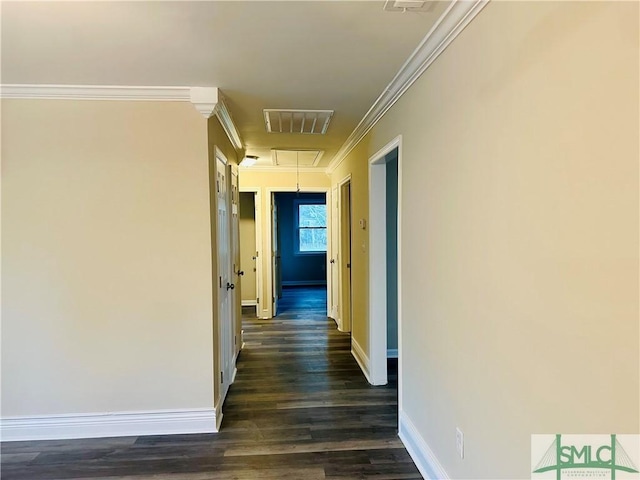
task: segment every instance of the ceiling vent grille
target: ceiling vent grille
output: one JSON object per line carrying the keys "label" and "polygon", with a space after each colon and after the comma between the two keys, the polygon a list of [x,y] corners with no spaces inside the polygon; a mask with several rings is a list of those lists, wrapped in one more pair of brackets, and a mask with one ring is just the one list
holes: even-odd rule
{"label": "ceiling vent grille", "polygon": [[296,167],[316,167],[320,161],[324,153],[324,150],[298,150],[276,149],[271,149],[273,165],[279,166]]}
{"label": "ceiling vent grille", "polygon": [[305,134],[325,134],[327,130],[334,111],[332,110],[304,110],[282,109],[264,109],[264,115],[267,132],[272,133]]}

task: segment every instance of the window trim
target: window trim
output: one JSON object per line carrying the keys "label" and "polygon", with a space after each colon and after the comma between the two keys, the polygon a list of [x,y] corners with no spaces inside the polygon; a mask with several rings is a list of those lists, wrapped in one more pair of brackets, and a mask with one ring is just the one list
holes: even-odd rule
{"label": "window trim", "polygon": [[303,251],[300,250],[300,228],[322,228],[328,233],[328,221],[326,227],[299,227],[299,205],[324,205],[327,209],[327,204],[326,199],[295,199],[293,203],[294,205],[294,227],[293,231],[294,239],[294,255],[308,256],[311,255],[326,255],[328,248],[328,238],[325,250]]}

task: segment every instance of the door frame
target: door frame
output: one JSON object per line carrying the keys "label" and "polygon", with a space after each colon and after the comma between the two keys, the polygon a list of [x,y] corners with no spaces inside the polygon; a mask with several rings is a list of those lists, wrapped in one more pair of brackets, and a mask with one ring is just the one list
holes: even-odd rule
{"label": "door frame", "polygon": [[256,293],[258,300],[256,303],[256,317],[260,318],[260,313],[263,307],[262,306],[265,299],[262,290],[262,209],[261,188],[257,187],[242,187],[238,189],[240,193],[254,193],[254,206],[255,212],[254,216],[255,222],[255,242],[257,258],[255,262],[256,274]]}
{"label": "door frame", "polygon": [[[273,222],[272,213],[272,204],[273,194],[282,192],[287,193],[298,191],[296,186],[288,186],[284,187],[271,187],[265,188],[265,204],[267,217],[264,224],[270,225],[269,235],[264,235],[263,239],[265,242],[264,252],[268,252],[268,261],[264,262],[265,272],[264,270],[265,293],[269,295],[268,302],[262,304],[262,299],[261,297],[262,318],[272,318],[276,312],[273,312],[271,297],[273,290],[273,270],[271,257],[273,253],[272,248],[272,238],[273,234],[271,230]],[[304,187],[299,193],[324,193],[327,205],[327,237],[329,240],[331,233],[330,202],[331,191],[331,187]],[[326,270],[327,274],[327,290],[330,286],[330,281],[328,273],[330,270],[330,254],[327,250],[326,260],[327,264]]]}
{"label": "door frame", "polygon": [[[349,208],[353,211],[351,203],[352,199],[352,191],[351,187],[352,175],[350,173],[338,182],[338,206],[337,210],[338,216],[338,250],[336,259],[338,266],[338,317],[337,321],[339,330],[343,332],[351,332],[352,328],[353,295],[352,276],[350,277],[348,307],[345,298],[344,285],[345,287],[345,268],[343,268],[343,260],[345,256],[345,235],[349,233],[351,244],[351,264],[353,255],[353,219],[345,216],[343,211],[345,207],[343,195],[345,186],[349,185],[350,196],[349,201],[350,203]],[[348,232],[344,231],[348,226]],[[347,311],[345,313],[345,307],[347,307]]]}
{"label": "door frame", "polygon": [[402,278],[401,274],[402,256],[401,230],[402,218],[402,136],[399,135],[369,158],[369,320],[369,346],[370,362],[369,369],[371,385],[383,385],[387,382],[387,262],[379,260],[387,257],[386,200],[386,155],[398,148],[398,214],[397,237],[398,319],[398,384],[399,406],[402,405],[402,296]]}
{"label": "door frame", "polygon": [[330,214],[331,228],[328,251],[330,274],[328,271],[328,283],[327,308],[328,316],[334,320],[338,329],[341,327],[340,321],[339,304],[340,280],[339,265],[339,247],[340,243],[339,230],[340,215],[339,206],[339,187],[335,186],[331,188],[331,210]]}

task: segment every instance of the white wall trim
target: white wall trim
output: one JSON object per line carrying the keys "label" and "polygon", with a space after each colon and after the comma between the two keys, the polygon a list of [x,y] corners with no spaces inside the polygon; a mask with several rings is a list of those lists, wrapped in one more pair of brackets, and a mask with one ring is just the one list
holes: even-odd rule
{"label": "white wall trim", "polygon": [[234,122],[230,112],[226,104],[225,97],[219,91],[218,96],[218,101],[215,109],[215,113],[230,141],[236,150],[242,150],[244,147],[238,130]]}
{"label": "white wall trim", "polygon": [[382,117],[399,99],[485,6],[489,0],[453,0],[449,6],[404,64],[396,75],[383,91],[350,135],[327,167],[327,173],[332,173],[361,140]]}
{"label": "white wall trim", "polygon": [[402,411],[399,412],[399,436],[417,467],[423,477],[428,480],[437,480],[435,479],[447,480],[450,478],[433,452],[408,416]]}
{"label": "white wall trim", "polygon": [[[351,291],[349,295],[349,308],[344,307],[348,301],[345,298],[344,286],[346,282],[343,266],[343,261],[346,255],[343,242],[343,236],[347,233],[342,230],[345,228],[346,220],[343,216],[343,187],[347,184],[351,184],[352,178],[351,172],[337,183],[337,213],[338,217],[337,226],[337,251],[335,257],[336,263],[338,270],[338,283],[336,292],[338,301],[336,316],[338,323],[338,330],[342,332],[351,332],[353,323],[352,312],[353,305],[352,290],[353,284],[350,285]],[[353,259],[353,248],[352,246],[351,256]],[[348,227],[352,229],[352,224]],[[354,233],[351,231],[351,237]],[[350,194],[350,201],[352,200]]]}
{"label": "white wall trim", "polygon": [[248,307],[255,306],[257,305],[257,301],[255,300],[242,300],[241,302],[241,306],[244,307]]}
{"label": "white wall trim", "polygon": [[219,432],[220,430],[223,417],[222,407],[224,402],[224,397],[220,396],[214,410],[215,410],[215,424],[216,432]]}
{"label": "white wall trim", "polygon": [[27,99],[87,100],[107,100],[168,101],[177,101],[190,102],[191,87],[175,86],[125,86],[59,85],[2,84],[0,88],[0,98]]}
{"label": "white wall trim", "polygon": [[123,412],[84,414],[74,414],[39,416],[7,417],[0,419],[0,437],[2,441],[50,440],[63,439],[98,438],[104,437],[204,433],[218,432],[216,413],[213,409],[186,409],[184,410],[165,410],[134,412]]}
{"label": "white wall trim", "polygon": [[394,359],[398,358],[398,349],[387,349],[387,358],[390,358]]}
{"label": "white wall trim", "polygon": [[356,361],[360,367],[368,382],[372,383],[370,378],[369,367],[369,358],[364,352],[362,348],[352,335],[351,352]]}
{"label": "white wall trim", "polygon": [[240,151],[243,147],[242,140],[225,102],[224,96],[217,87],[154,86],[56,85],[2,84],[0,88],[0,98],[7,99],[40,99],[63,100],[99,100],[122,101],[168,101],[191,102],[198,111],[207,119],[215,113],[233,146]]}

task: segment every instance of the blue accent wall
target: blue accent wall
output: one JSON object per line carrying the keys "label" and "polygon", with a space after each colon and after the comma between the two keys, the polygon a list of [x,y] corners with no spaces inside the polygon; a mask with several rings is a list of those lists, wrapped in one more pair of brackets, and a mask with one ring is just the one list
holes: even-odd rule
{"label": "blue accent wall", "polygon": [[282,275],[282,285],[326,284],[326,253],[296,253],[296,214],[296,200],[309,201],[326,204],[326,197],[324,193],[290,193],[276,193],[274,197],[278,210],[278,235],[280,248]]}

